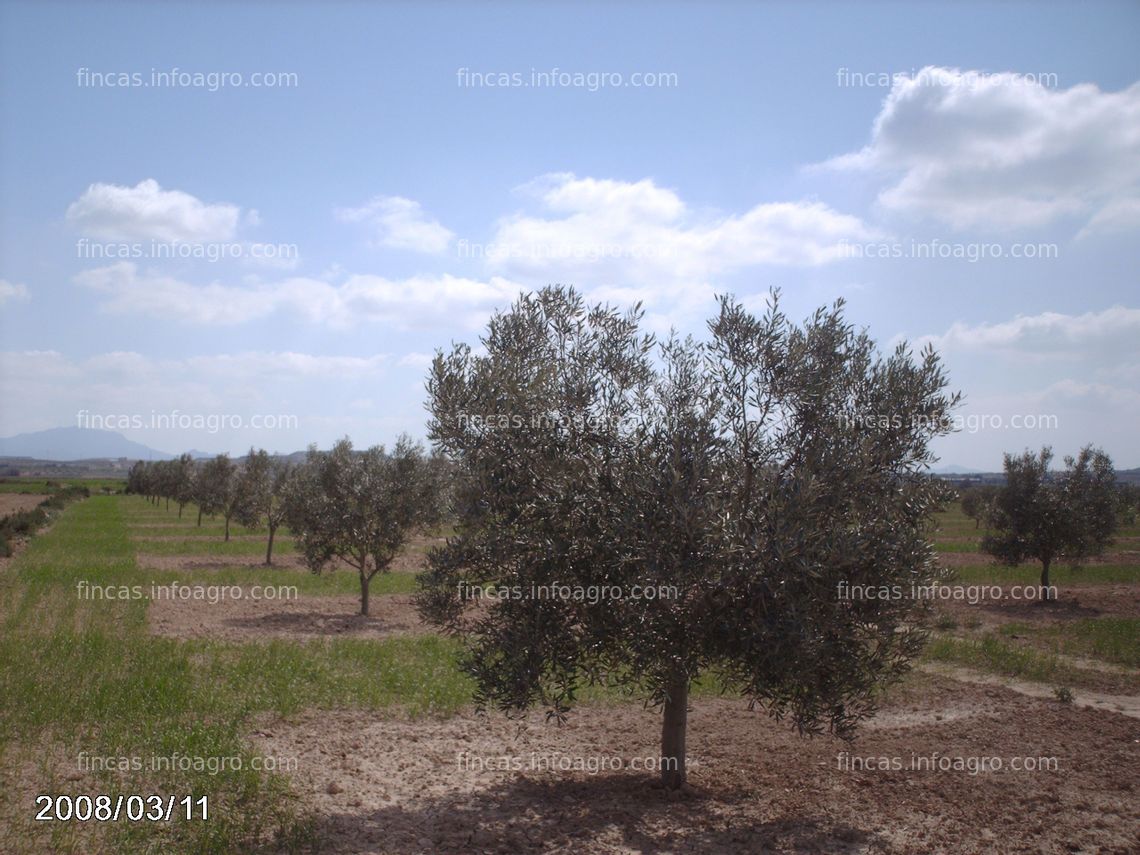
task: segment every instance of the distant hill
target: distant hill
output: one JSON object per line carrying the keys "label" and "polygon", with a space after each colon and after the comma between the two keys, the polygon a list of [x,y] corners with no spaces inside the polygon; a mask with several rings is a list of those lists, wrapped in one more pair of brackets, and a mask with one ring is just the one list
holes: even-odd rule
{"label": "distant hill", "polygon": [[0,438],[0,456],[28,458],[53,461],[68,461],[127,458],[149,460],[166,460],[176,456],[130,440],[113,431],[87,429],[76,427],[61,427],[4,438]]}
{"label": "distant hill", "polygon": [[979,471],[975,469],[954,464],[938,467],[933,469],[934,474],[945,475],[953,475],[974,474]]}

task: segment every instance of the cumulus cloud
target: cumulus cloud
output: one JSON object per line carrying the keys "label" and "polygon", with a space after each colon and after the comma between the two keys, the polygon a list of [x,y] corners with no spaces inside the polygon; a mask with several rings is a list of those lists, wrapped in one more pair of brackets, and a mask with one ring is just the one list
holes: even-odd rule
{"label": "cumulus cloud", "polygon": [[417,326],[454,320],[472,329],[480,326],[494,307],[508,304],[520,292],[518,286],[498,276],[486,282],[448,275],[418,276],[398,280],[372,275],[351,275],[340,285],[316,278],[294,277],[275,282],[237,285],[214,282],[199,286],[153,271],[141,270],[133,262],[123,262],[82,272],[74,278],[76,284],[107,295],[102,308],[115,313],[141,314],[199,324],[218,325],[238,324],[267,317],[281,310],[293,311],[315,322],[343,328],[359,322],[380,322],[399,327]]}
{"label": "cumulus cloud", "polygon": [[[132,187],[100,183],[93,184],[67,209],[66,220],[75,228],[89,237],[121,241],[153,240],[165,242],[200,242],[230,240],[234,235],[242,217],[240,207],[229,204],[207,204],[190,194],[176,190],[163,190],[155,179],[147,179]],[[251,212],[250,221],[257,222],[256,212]]]}
{"label": "cumulus cloud", "polygon": [[1140,309],[1115,306],[1103,311],[1074,315],[1051,312],[1019,317],[1001,323],[969,325],[955,322],[944,334],[924,337],[918,341],[919,346],[928,342],[939,350],[962,351],[1000,351],[1042,355],[1063,355],[1075,352],[1088,354],[1109,349],[1135,354],[1136,343],[1140,338]]}
{"label": "cumulus cloud", "polygon": [[15,283],[4,279],[0,279],[0,307],[9,301],[21,301],[29,299],[30,295],[26,286],[22,283]]}
{"label": "cumulus cloud", "polygon": [[871,142],[860,151],[834,158],[821,166],[842,171],[874,171],[895,182],[879,193],[879,202],[889,210],[929,216],[958,228],[982,227],[1005,228],[1040,226],[1065,216],[1114,220],[1107,212],[1140,199],[1140,82],[1120,92],[1103,92],[1093,84],[1080,84],[1067,89],[1050,89],[1037,80],[1012,73],[986,74],[929,66],[914,76],[897,76],[872,127]]}
{"label": "cumulus cloud", "polygon": [[376,196],[364,205],[356,208],[341,209],[336,212],[339,219],[345,222],[364,222],[373,230],[376,243],[380,246],[423,253],[438,254],[446,251],[454,235],[451,231],[426,214],[418,202],[400,196]]}
{"label": "cumulus cloud", "polygon": [[809,201],[762,203],[740,214],[696,214],[674,190],[660,187],[650,179],[630,182],[557,173],[544,176],[519,189],[536,199],[543,212],[536,214],[520,213],[500,220],[491,243],[479,246],[460,241],[460,253],[485,258],[491,269],[538,280],[553,275],[588,286],[653,284],[662,288],[693,285],[714,276],[758,265],[818,266],[843,257],[844,242],[873,240],[882,236],[855,217],[839,213],[822,203]]}

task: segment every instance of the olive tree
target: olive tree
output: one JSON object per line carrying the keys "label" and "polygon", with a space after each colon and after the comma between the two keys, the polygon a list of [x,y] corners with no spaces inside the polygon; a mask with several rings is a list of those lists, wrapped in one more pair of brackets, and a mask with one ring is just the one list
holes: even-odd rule
{"label": "olive tree", "polygon": [[220,454],[203,464],[198,474],[197,485],[197,492],[199,507],[199,525],[202,511],[210,515],[217,513],[222,515],[225,523],[224,540],[228,542],[230,535],[230,522],[242,507],[244,497],[238,481],[238,466],[230,458],[228,454]]}
{"label": "olive tree", "polygon": [[128,473],[126,490],[127,494],[137,494],[150,499],[150,488],[152,480],[152,474],[147,462],[138,459],[132,466]]}
{"label": "olive tree", "polygon": [[1066,560],[1076,564],[1103,552],[1118,524],[1115,472],[1110,458],[1101,450],[1086,445],[1076,458],[1065,457],[1065,471],[1054,474],[1048,470],[1054,454],[1047,446],[1037,454],[1027,451],[1019,455],[1004,454],[1005,484],[997,491],[988,520],[991,531],[982,541],[981,548],[1005,564],[1014,566],[1028,560],[1039,560],[1043,566],[1040,581],[1042,599],[1055,599],[1055,592],[1049,582],[1051,565],[1058,560]]}
{"label": "olive tree", "polygon": [[[946,487],[928,475],[931,437],[948,432],[957,395],[948,395],[940,360],[929,347],[916,357],[902,344],[887,357],[843,319],[841,302],[796,326],[781,313],[774,293],[762,318],[724,297],[705,342],[671,337],[660,345],[640,331],[641,311],[587,306],[572,289],[552,287],[520,299],[490,321],[479,355],[464,343],[436,356],[428,382],[431,439],[456,462],[457,535],[431,554],[418,602],[422,615],[465,639],[464,668],[475,679],[477,706],[518,714],[539,703],[561,721],[586,683],[625,684],[662,709],[662,783],[673,789],[684,783],[688,698],[691,682],[703,673],[812,735],[826,728],[845,738],[875,709],[876,687],[901,677],[925,638],[920,602],[843,596],[855,585],[909,587],[934,580],[936,569],[928,532],[930,514],[946,499]],[[520,592],[470,608],[490,590]]]}
{"label": "olive tree", "polygon": [[177,460],[172,463],[172,478],[173,486],[172,495],[178,506],[178,515],[180,519],[185,505],[193,501],[193,482],[195,474],[195,463],[190,453],[183,453]]}
{"label": "olive tree", "polygon": [[251,447],[239,474],[239,490],[243,497],[239,510],[239,522],[248,528],[266,527],[268,534],[265,565],[272,566],[272,553],[276,532],[285,520],[287,508],[287,495],[295,469],[286,459],[272,457],[263,449],[256,451]]}
{"label": "olive tree", "polygon": [[984,522],[988,520],[997,491],[995,487],[988,485],[970,486],[961,495],[961,506],[964,514],[975,521],[975,530]]}
{"label": "olive tree", "polygon": [[357,453],[347,438],[336,443],[330,452],[320,452],[314,445],[293,480],[287,503],[286,519],[302,551],[306,564],[315,573],[320,573],[336,558],[357,569],[360,583],[362,615],[369,615],[369,586],[375,576],[386,571],[416,530],[439,522],[438,491],[422,447],[402,436],[389,454],[381,445]]}
{"label": "olive tree", "polygon": [[1129,483],[1120,483],[1117,487],[1118,517],[1120,525],[1125,526],[1135,525],[1137,513],[1140,508],[1140,485]]}

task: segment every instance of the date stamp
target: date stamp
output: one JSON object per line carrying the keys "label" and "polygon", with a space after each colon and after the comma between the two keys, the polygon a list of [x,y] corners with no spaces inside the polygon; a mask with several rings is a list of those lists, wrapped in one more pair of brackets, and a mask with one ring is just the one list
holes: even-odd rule
{"label": "date stamp", "polygon": [[36,821],[85,822],[114,822],[122,820],[130,822],[167,822],[173,819],[208,820],[208,796],[144,795],[120,795],[115,796],[105,795],[37,795],[34,800],[38,810],[34,817]]}

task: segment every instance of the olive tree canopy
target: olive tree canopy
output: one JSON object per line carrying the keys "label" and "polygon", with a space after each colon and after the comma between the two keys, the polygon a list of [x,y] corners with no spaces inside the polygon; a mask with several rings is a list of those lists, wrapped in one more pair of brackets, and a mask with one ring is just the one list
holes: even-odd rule
{"label": "olive tree canopy", "polygon": [[389,453],[380,445],[356,452],[348,439],[339,440],[328,453],[310,446],[307,459],[290,479],[285,518],[300,547],[306,563],[314,573],[321,573],[335,558],[345,562],[358,572],[361,594],[361,615],[369,615],[369,586],[375,575],[385,572],[416,530],[439,523],[441,490],[433,477],[436,471],[419,446],[403,435]]}
{"label": "olive tree canopy", "polygon": [[1065,457],[1066,469],[1053,475],[1049,469],[1053,456],[1051,448],[1045,447],[1037,454],[1027,451],[1019,455],[1005,454],[1004,459],[1005,484],[997,491],[987,519],[991,530],[982,541],[982,549],[1010,567],[1031,559],[1041,561],[1041,599],[1055,599],[1055,592],[1050,583],[1050,566],[1060,558],[1076,564],[1103,552],[1118,524],[1118,497],[1115,487],[1115,472],[1110,458],[1101,449],[1085,446],[1076,458]]}
{"label": "olive tree canopy", "polygon": [[[796,326],[780,312],[776,293],[761,318],[725,297],[704,341],[672,337],[660,344],[640,332],[641,306],[623,313],[607,307],[588,307],[573,289],[551,287],[521,299],[490,321],[480,355],[464,344],[436,356],[428,382],[431,438],[456,464],[459,533],[432,554],[419,602],[424,615],[467,639],[463,666],[476,680],[478,705],[518,713],[538,704],[562,718],[588,682],[623,683],[663,708],[662,777],[670,788],[683,784],[689,684],[702,673],[812,734],[827,728],[844,737],[874,709],[875,687],[901,676],[924,639],[914,600],[845,597],[856,586],[928,584],[936,573],[925,524],[946,493],[926,472],[931,438],[946,432],[958,396],[945,394],[946,378],[932,349],[914,357],[903,344],[885,358],[843,318],[841,302]],[[475,610],[470,601],[504,591]]]}

